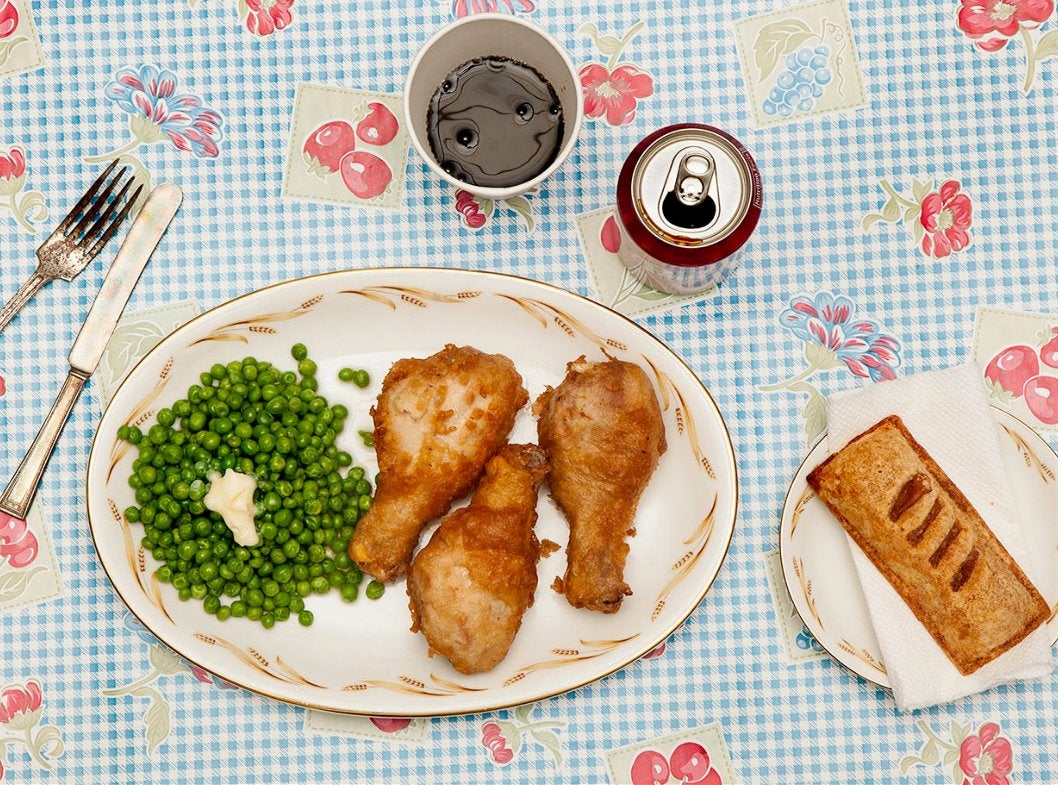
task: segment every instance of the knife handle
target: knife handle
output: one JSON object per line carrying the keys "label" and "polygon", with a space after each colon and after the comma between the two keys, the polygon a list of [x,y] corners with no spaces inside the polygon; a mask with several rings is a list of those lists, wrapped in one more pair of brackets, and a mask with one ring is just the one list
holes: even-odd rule
{"label": "knife handle", "polygon": [[66,422],[87,380],[88,376],[71,369],[51,409],[22,462],[12,477],[0,500],[0,509],[14,517],[24,520],[36,495],[43,473]]}

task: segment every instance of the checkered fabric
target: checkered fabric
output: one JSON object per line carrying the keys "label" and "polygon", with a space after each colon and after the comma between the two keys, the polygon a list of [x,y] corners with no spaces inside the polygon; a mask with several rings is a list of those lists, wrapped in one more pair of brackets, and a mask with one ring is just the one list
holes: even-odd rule
{"label": "checkered fabric", "polygon": [[[1013,748],[1013,782],[1058,782],[1058,693],[1053,680],[1007,687],[912,715],[897,714],[889,694],[859,680],[829,658],[788,666],[761,554],[777,547],[779,515],[788,482],[806,452],[800,396],[758,391],[803,369],[802,345],[777,319],[796,294],[840,293],[902,343],[900,374],[952,365],[968,356],[977,305],[1055,312],[1058,287],[1058,59],[1040,60],[1031,93],[1023,93],[1025,51],[1017,40],[995,53],[982,52],[955,25],[959,0],[901,3],[850,0],[848,6],[868,106],[755,130],[732,28],[739,18],[774,10],[774,0],[671,4],[542,0],[528,17],[553,33],[578,65],[604,60],[579,30],[586,21],[617,38],[639,21],[647,23],[620,59],[652,75],[655,89],[625,127],[590,120],[569,162],[531,200],[538,226],[528,234],[510,212],[498,211],[480,234],[463,227],[451,194],[413,153],[408,160],[403,208],[384,212],[280,198],[296,84],[310,82],[396,93],[420,44],[454,15],[450,0],[295,1],[290,26],[265,38],[247,32],[233,0],[113,2],[42,0],[31,4],[47,66],[0,80],[0,144],[26,150],[27,188],[43,192],[53,215],[33,237],[0,207],[1,292],[6,298],[30,274],[34,248],[100,169],[82,159],[116,149],[131,139],[127,116],[103,91],[120,68],[154,64],[177,75],[177,91],[195,94],[224,117],[218,158],[199,158],[166,142],[137,150],[157,182],[170,179],[185,188],[184,207],[132,297],[131,310],[193,297],[207,308],[267,284],[322,271],[395,264],[501,270],[591,294],[573,216],[612,204],[618,169],[635,143],[654,128],[691,119],[722,127],[744,141],[762,169],[764,215],[740,267],[712,299],[639,320],[689,362],[712,391],[732,433],[740,477],[739,517],[728,557],[706,600],[669,642],[666,653],[539,706],[532,719],[562,721],[563,767],[542,746],[525,743],[511,763],[499,767],[482,744],[482,716],[431,720],[421,743],[397,744],[306,732],[304,711],[238,690],[219,689],[181,673],[154,682],[172,708],[170,734],[149,754],[141,699],[106,697],[103,690],[148,674],[150,643],[125,624],[125,611],[96,560],[86,529],[83,482],[101,395],[90,384],[59,444],[42,488],[65,590],[62,598],[0,615],[0,683],[41,682],[44,720],[60,729],[66,751],[46,770],[16,744],[0,760],[10,782],[310,782],[593,783],[607,780],[606,750],[717,722],[742,783],[886,783],[900,780],[899,760],[923,745],[921,722],[942,733],[952,719],[974,727],[996,721]],[[74,282],[47,286],[0,336],[2,465],[14,470],[65,375],[65,355],[104,273],[98,261]],[[938,260],[921,253],[908,226],[880,222],[864,233],[860,221],[884,203],[883,178],[909,196],[912,180],[959,180],[974,206],[971,247]],[[950,782],[952,766],[914,767],[906,776],[917,782]],[[843,367],[817,377],[823,394],[857,383]],[[1054,15],[1040,30],[1058,29]]]}

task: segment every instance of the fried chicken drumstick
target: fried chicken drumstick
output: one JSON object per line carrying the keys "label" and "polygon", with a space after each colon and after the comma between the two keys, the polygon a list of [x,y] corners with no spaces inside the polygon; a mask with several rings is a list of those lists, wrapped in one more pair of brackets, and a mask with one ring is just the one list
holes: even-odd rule
{"label": "fried chicken drumstick", "polygon": [[566,377],[558,387],[547,391],[535,402],[540,446],[548,452],[552,466],[549,478],[551,494],[570,524],[566,573],[554,584],[572,606],[609,613],[616,612],[630,589],[622,577],[629,548],[625,537],[630,534],[639,500],[666,448],[663,417],[652,385],[640,366],[617,360],[591,364],[582,358],[568,365]]}
{"label": "fried chicken drumstick", "polygon": [[548,470],[545,452],[532,445],[508,445],[488,462],[484,476],[468,506],[453,512],[443,520],[427,545],[417,554],[408,573],[407,587],[414,626],[425,634],[431,651],[446,656],[457,671],[468,674],[491,670],[505,657],[522,622],[524,611],[533,604],[537,581],[537,562],[541,551],[534,530],[538,490]]}
{"label": "fried chicken drumstick", "polygon": [[425,523],[443,515],[454,501],[468,494],[480,477],[488,460],[505,444],[517,413],[529,398],[514,364],[505,356],[485,354],[473,348],[448,345],[441,351],[425,359],[402,359],[393,364],[385,379],[376,405],[371,411],[374,423],[374,442],[380,473],[373,504],[354,532],[348,553],[363,571],[384,582],[404,574]]}

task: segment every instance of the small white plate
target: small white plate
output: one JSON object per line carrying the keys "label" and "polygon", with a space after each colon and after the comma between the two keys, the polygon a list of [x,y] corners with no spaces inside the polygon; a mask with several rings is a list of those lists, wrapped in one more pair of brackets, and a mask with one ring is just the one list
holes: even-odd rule
{"label": "small white plate", "polygon": [[[825,435],[802,463],[787,493],[780,526],[780,556],[785,581],[794,605],[809,631],[832,657],[866,680],[887,688],[891,687],[844,530],[806,483],[806,476],[831,454]],[[1030,426],[994,406],[993,411],[999,430],[1002,462],[1012,485],[1012,495],[1023,524],[1037,587],[1053,609],[1047,624],[1052,640],[1058,640],[1058,487],[1058,456]]]}
{"label": "small white plate", "polygon": [[[145,356],[118,389],[100,423],[89,460],[87,497],[90,526],[100,561],[122,599],[149,630],[188,660],[247,689],[309,708],[374,715],[425,716],[492,710],[541,699],[577,688],[619,669],[662,643],[697,607],[718,573],[733,534],[737,503],[736,466],[727,427],[706,388],[681,359],[642,327],[592,301],[542,283],[494,273],[422,268],[341,271],[279,284],[223,304],[176,330]],[[205,613],[200,602],[180,602],[171,585],[157,582],[153,558],[141,547],[142,527],[127,522],[121,512],[135,500],[127,482],[134,453],[115,436],[121,423],[150,424],[158,410],[182,396],[205,368],[249,355],[292,369],[290,346],[304,342],[317,364],[321,394],[348,407],[351,416],[338,442],[372,478],[378,465],[355,431],[372,428],[369,412],[388,367],[400,357],[426,357],[450,342],[508,355],[520,371],[532,399],[564,377],[567,363],[583,355],[594,361],[612,356],[640,364],[654,383],[663,409],[668,447],[640,502],[625,575],[634,592],[614,615],[574,609],[549,586],[565,570],[564,550],[540,561],[537,597],[507,658],[489,673],[461,677],[443,658],[429,658],[424,636],[412,633],[404,580],[389,585],[382,599],[344,603],[333,594],[306,599],[316,621],[309,629],[289,620],[269,629],[243,618],[222,622]],[[541,494],[537,536],[565,545],[569,527],[550,498]],[[337,380],[337,371],[345,366],[368,369],[373,384],[365,391]],[[528,406],[519,414],[511,441],[535,441],[536,425]]]}

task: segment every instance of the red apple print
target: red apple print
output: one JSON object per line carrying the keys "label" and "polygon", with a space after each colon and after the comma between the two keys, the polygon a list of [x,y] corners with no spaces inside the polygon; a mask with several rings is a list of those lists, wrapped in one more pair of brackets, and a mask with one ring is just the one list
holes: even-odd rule
{"label": "red apple print", "polygon": [[371,717],[369,721],[380,730],[387,733],[392,733],[405,729],[410,723],[410,719],[404,718],[381,718]]}
{"label": "red apple print", "polygon": [[1024,397],[1029,409],[1040,422],[1051,425],[1058,424],[1058,378],[1046,376],[1035,376],[1027,381],[1024,386]]}
{"label": "red apple print", "polygon": [[695,742],[685,742],[676,747],[672,753],[669,760],[671,772],[688,785],[695,785],[701,783],[720,783],[719,775],[711,768],[710,759],[707,751],[702,745]]}
{"label": "red apple print", "polygon": [[647,750],[642,752],[637,756],[632,765],[630,775],[632,785],[660,785],[669,781],[670,775],[668,762],[665,757],[655,750]]}
{"label": "red apple print", "polygon": [[381,158],[371,153],[362,151],[356,151],[347,154],[341,159],[339,168],[344,184],[353,195],[361,199],[369,199],[377,196],[383,192],[392,180],[392,173],[387,163]]}
{"label": "red apple print", "polygon": [[1054,335],[1040,350],[1039,354],[1042,362],[1046,365],[1053,368],[1058,368],[1058,327],[1054,327],[1050,329]]}
{"label": "red apple print", "polygon": [[312,172],[319,174],[323,173],[328,174],[337,172],[342,158],[355,148],[356,140],[352,125],[339,119],[324,124],[310,134],[303,145],[303,152]]}
{"label": "red apple print", "polygon": [[614,216],[610,215],[603,223],[600,233],[600,241],[604,249],[611,253],[618,253],[621,243],[621,236]]}
{"label": "red apple print", "polygon": [[372,102],[368,104],[369,113],[357,124],[356,134],[363,142],[379,146],[386,145],[394,139],[399,129],[399,122],[393,114],[384,104],[377,102]]}
{"label": "red apple print", "polygon": [[985,371],[985,377],[995,385],[1008,392],[1015,397],[1020,397],[1027,381],[1039,373],[1039,364],[1036,353],[1031,347],[1023,345],[1015,345],[1007,348],[999,352],[991,361]]}

